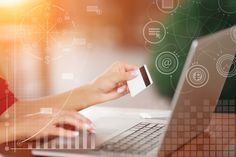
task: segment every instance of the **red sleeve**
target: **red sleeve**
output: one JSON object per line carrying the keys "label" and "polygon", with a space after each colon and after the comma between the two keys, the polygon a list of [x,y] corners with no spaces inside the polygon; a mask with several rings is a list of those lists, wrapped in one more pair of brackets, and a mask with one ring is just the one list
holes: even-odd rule
{"label": "red sleeve", "polygon": [[14,104],[17,100],[14,96],[14,95],[8,88],[7,82],[4,80],[0,78],[0,115],[4,113],[8,108]]}

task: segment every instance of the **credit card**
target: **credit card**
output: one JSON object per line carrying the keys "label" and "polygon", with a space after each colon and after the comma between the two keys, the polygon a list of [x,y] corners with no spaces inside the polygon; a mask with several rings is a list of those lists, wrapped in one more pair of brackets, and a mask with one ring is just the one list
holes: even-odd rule
{"label": "credit card", "polygon": [[138,69],[140,70],[137,70],[137,77],[134,78],[134,79],[127,81],[128,86],[130,93],[131,96],[133,97],[140,93],[152,84],[153,84],[153,82],[150,74],[146,65],[143,65],[143,66]]}

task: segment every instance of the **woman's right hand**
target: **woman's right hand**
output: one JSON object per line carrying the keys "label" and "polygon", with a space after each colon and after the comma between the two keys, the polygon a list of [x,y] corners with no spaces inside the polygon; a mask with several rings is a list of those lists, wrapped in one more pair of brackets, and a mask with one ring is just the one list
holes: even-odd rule
{"label": "woman's right hand", "polygon": [[138,74],[137,71],[139,67],[135,65],[123,63],[121,62],[116,62],[107,69],[104,73],[99,76],[90,84],[92,88],[91,92],[91,95],[94,95],[94,100],[96,100],[96,103],[101,103],[119,98],[129,93],[127,82],[128,81],[135,78]]}
{"label": "woman's right hand", "polygon": [[[93,123],[88,119],[82,115],[76,112],[72,111],[57,111],[50,115],[42,115],[42,114],[29,117],[21,117],[16,119],[16,138],[23,141],[26,139],[32,140],[36,138],[39,138],[47,136],[57,136],[70,137],[74,137],[79,135],[79,130],[81,130],[85,127],[86,128],[88,132],[93,133],[95,132]],[[71,126],[76,129],[67,129],[62,125],[67,125]],[[13,130],[13,124],[9,123],[10,130],[14,131]],[[12,131],[9,135],[13,135]]]}

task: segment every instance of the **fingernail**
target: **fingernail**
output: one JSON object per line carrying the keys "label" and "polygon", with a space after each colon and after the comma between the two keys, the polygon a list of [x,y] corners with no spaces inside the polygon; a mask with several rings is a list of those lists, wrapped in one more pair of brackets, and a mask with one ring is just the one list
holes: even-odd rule
{"label": "fingernail", "polygon": [[73,136],[76,136],[74,137],[79,136],[79,132],[73,132]]}
{"label": "fingernail", "polygon": [[94,129],[91,129],[87,131],[91,132],[89,133],[96,133]]}
{"label": "fingernail", "polygon": [[95,125],[93,124],[85,124],[85,126],[86,130],[90,133],[95,133]]}
{"label": "fingernail", "polygon": [[88,129],[90,128],[89,124],[84,124],[85,129],[89,130]]}
{"label": "fingernail", "polygon": [[126,90],[126,86],[121,86],[123,87],[119,87],[117,90],[117,93],[122,93]]}
{"label": "fingernail", "polygon": [[131,75],[135,77],[138,76],[139,72],[137,69],[136,71],[132,71],[131,74]]}
{"label": "fingernail", "polygon": [[87,130],[94,129],[94,126],[91,124],[85,124],[86,131]]}

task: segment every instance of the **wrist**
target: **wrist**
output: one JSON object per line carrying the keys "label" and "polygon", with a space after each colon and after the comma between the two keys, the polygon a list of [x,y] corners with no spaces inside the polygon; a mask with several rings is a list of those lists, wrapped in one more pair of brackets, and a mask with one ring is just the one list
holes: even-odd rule
{"label": "wrist", "polygon": [[96,87],[94,83],[90,83],[82,87],[83,88],[84,98],[86,99],[85,101],[87,102],[88,106],[91,106],[102,102],[101,95],[98,88]]}
{"label": "wrist", "polygon": [[[94,85],[93,83],[92,83],[81,86],[73,91],[73,95],[70,104],[73,106],[70,106],[70,109],[75,110],[80,110],[91,106],[97,104],[101,102],[100,99],[98,90]],[[78,104],[79,101],[79,106],[74,104]]]}

